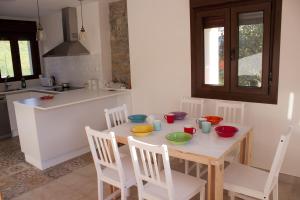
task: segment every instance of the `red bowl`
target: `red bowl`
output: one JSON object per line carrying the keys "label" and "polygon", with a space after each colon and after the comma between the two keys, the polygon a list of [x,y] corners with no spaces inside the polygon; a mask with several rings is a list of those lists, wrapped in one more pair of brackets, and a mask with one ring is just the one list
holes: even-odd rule
{"label": "red bowl", "polygon": [[215,128],[216,133],[221,137],[226,137],[224,138],[233,137],[238,130],[236,127],[230,126],[219,126]]}
{"label": "red bowl", "polygon": [[48,95],[40,97],[40,100],[51,100],[55,97],[51,95]]}
{"label": "red bowl", "polygon": [[218,116],[205,116],[202,118],[206,118],[208,122],[211,122],[213,124],[211,125],[216,125],[220,123],[223,119],[222,117]]}

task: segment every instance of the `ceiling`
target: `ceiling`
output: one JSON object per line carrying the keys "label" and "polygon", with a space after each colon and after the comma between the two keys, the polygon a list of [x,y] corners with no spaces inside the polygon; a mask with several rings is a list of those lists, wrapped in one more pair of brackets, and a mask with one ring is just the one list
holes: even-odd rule
{"label": "ceiling", "polygon": [[[0,16],[3,16],[11,18],[37,18],[37,13],[36,0],[0,0]],[[77,0],[39,0],[39,2],[41,10],[40,12],[42,16],[50,14],[53,12],[56,12],[65,7],[74,7],[80,5],[79,1]],[[83,3],[87,3],[91,1],[98,1],[96,0],[84,0]]]}

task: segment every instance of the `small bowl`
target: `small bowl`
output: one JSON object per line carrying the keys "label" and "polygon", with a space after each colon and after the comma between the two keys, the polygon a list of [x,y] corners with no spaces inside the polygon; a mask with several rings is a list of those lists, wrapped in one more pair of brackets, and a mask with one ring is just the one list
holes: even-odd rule
{"label": "small bowl", "polygon": [[174,112],[170,112],[173,113],[175,115],[175,119],[178,120],[182,120],[186,117],[187,113],[186,112],[176,111]]}
{"label": "small bowl", "polygon": [[221,137],[227,138],[232,137],[233,137],[238,130],[236,127],[230,126],[219,126],[215,128],[216,133]]}
{"label": "small bowl", "polygon": [[212,123],[212,125],[216,125],[220,123],[223,119],[222,117],[218,116],[205,116],[202,118],[206,118],[207,121]]}
{"label": "small bowl", "polygon": [[40,100],[51,100],[55,97],[52,95],[48,95],[40,97]]}
{"label": "small bowl", "polygon": [[128,119],[133,123],[144,123],[146,121],[147,115],[141,114],[135,114],[137,115],[132,115],[128,116]]}

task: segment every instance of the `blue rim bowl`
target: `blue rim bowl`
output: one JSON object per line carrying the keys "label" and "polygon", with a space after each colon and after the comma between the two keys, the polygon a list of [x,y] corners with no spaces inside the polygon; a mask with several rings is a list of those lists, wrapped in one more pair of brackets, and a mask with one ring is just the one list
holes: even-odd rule
{"label": "blue rim bowl", "polygon": [[146,121],[147,115],[141,114],[135,114],[137,115],[132,115],[128,116],[128,118],[131,122],[136,123],[144,123]]}

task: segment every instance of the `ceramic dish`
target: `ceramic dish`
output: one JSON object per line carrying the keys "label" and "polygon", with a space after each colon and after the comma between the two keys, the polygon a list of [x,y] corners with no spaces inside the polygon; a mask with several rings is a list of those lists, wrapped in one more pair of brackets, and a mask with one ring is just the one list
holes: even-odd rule
{"label": "ceramic dish", "polygon": [[219,126],[215,128],[216,133],[221,137],[226,137],[224,138],[233,137],[238,130],[236,127],[230,126]]}
{"label": "ceramic dish", "polygon": [[133,134],[134,135],[139,137],[143,137],[148,135],[152,133],[153,131],[153,126],[149,125],[137,125],[133,127],[132,127],[131,131]]}
{"label": "ceramic dish", "polygon": [[145,122],[145,121],[147,117],[147,115],[141,114],[135,114],[137,115],[132,115],[128,116],[128,118],[131,122],[136,123],[141,123]]}
{"label": "ceramic dish", "polygon": [[185,112],[175,111],[177,112],[170,112],[173,113],[175,115],[175,119],[178,120],[182,120],[186,117],[187,113]]}
{"label": "ceramic dish", "polygon": [[188,134],[189,133],[179,132],[172,132],[174,133],[170,133],[166,135],[166,139],[171,143],[177,145],[181,145],[186,144],[192,139],[192,135]]}
{"label": "ceramic dish", "polygon": [[55,97],[52,95],[48,95],[40,97],[40,100],[51,100]]}
{"label": "ceramic dish", "polygon": [[220,123],[223,119],[222,117],[218,116],[205,116],[202,118],[206,118],[207,121],[212,123],[212,125],[216,125]]}

